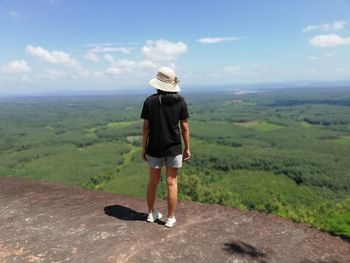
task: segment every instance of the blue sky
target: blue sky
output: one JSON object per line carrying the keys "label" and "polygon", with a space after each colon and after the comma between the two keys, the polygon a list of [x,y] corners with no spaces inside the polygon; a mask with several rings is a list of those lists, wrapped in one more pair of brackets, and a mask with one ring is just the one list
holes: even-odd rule
{"label": "blue sky", "polygon": [[126,1],[64,0],[0,0],[0,94],[17,94],[91,90],[115,90],[148,87],[147,81],[153,77],[160,66],[169,66],[175,69],[183,87],[191,87],[233,85],[244,83],[307,81],[334,81],[350,79],[350,0],[297,0],[291,1],[269,0],[222,0],[214,1],[210,0],[146,1],[130,0]]}

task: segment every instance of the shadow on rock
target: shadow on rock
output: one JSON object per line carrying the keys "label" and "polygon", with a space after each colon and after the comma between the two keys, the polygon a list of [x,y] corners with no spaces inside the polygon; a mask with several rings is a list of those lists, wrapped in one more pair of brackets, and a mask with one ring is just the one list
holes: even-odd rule
{"label": "shadow on rock", "polygon": [[147,217],[147,214],[145,213],[141,213],[127,207],[120,205],[114,205],[110,206],[106,206],[104,209],[105,214],[115,217],[122,220],[129,220],[146,221]]}
{"label": "shadow on rock", "polygon": [[268,262],[263,259],[268,255],[264,252],[259,250],[253,246],[250,245],[244,242],[239,242],[231,241],[233,242],[225,243],[225,248],[223,249],[233,254],[240,254],[243,256],[248,256],[252,258],[256,258],[258,261],[259,262],[263,263]]}

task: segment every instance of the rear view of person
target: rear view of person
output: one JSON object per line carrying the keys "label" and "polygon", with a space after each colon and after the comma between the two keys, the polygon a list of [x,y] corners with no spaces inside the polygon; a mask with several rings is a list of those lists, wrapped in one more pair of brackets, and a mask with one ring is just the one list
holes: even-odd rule
{"label": "rear view of person", "polygon": [[[155,78],[149,81],[150,85],[157,89],[157,93],[146,98],[142,109],[141,118],[144,119],[143,130],[143,143],[142,158],[149,163],[149,181],[147,193],[148,216],[147,221],[152,222],[162,218],[162,214],[154,209],[157,188],[160,178],[162,166],[166,165],[167,198],[168,208],[165,226],[171,227],[176,223],[175,212],[178,191],[177,188],[177,179],[178,169],[182,167],[182,162],[190,159],[189,128],[188,120],[189,116],[187,105],[183,97],[178,94],[180,90],[178,83],[179,81],[172,69],[165,67],[161,67]],[[184,151],[182,152],[180,125],[185,146]]]}

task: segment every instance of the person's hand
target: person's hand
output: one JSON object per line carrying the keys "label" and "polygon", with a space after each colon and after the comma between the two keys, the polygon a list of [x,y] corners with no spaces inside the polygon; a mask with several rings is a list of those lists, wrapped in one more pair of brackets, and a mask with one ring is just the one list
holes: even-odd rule
{"label": "person's hand", "polygon": [[146,152],[144,149],[142,152],[142,159],[145,161],[147,161]]}
{"label": "person's hand", "polygon": [[185,162],[189,160],[190,160],[191,154],[189,149],[185,149],[183,153],[183,161],[185,161]]}

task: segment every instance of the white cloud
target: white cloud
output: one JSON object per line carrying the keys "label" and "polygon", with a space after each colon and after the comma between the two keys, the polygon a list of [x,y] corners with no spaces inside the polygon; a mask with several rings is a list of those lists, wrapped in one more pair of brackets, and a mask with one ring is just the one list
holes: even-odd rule
{"label": "white cloud", "polygon": [[43,72],[44,70],[43,78],[45,78],[53,80],[59,80],[63,78],[66,78],[69,74],[67,72],[59,71],[51,69],[44,69]]}
{"label": "white cloud", "polygon": [[31,74],[31,79],[34,81],[48,81],[46,80],[53,81],[69,81],[76,80],[83,81],[83,79],[88,79],[94,74],[90,72],[89,71],[82,68],[66,68],[57,70],[57,69],[46,68],[42,68],[41,71],[36,74]]}
{"label": "white cloud", "polygon": [[140,60],[140,61],[124,59],[120,60],[115,60],[110,54],[106,54],[104,57],[111,65],[110,67],[106,69],[106,73],[110,75],[117,75],[134,73],[137,74],[141,74],[146,70],[155,70],[158,66],[153,62],[149,60]]}
{"label": "white cloud", "polygon": [[49,51],[39,46],[38,47],[34,47],[31,45],[26,45],[26,50],[30,55],[41,58],[43,60],[49,63],[57,64],[61,64],[74,67],[78,67],[80,66],[78,61],[72,58],[71,58],[70,54],[60,51]]}
{"label": "white cloud", "polygon": [[242,67],[240,66],[226,66],[228,67],[224,67],[223,71],[228,74],[239,75],[243,74],[242,73]]}
{"label": "white cloud", "polygon": [[115,47],[108,45],[98,45],[88,51],[85,55],[85,59],[92,62],[96,62],[100,61],[100,58],[98,54],[97,53],[115,52],[119,52],[125,54],[129,54],[132,50],[132,48],[122,47]]}
{"label": "white cloud", "polygon": [[313,30],[328,31],[337,31],[341,30],[345,28],[346,22],[343,20],[339,20],[329,24],[311,25],[306,26],[302,31],[304,32],[315,31]]}
{"label": "white cloud", "polygon": [[197,39],[198,42],[205,44],[209,44],[222,43],[240,40],[242,38],[234,37],[205,37],[203,38]]}
{"label": "white cloud", "polygon": [[6,65],[2,66],[0,71],[5,74],[12,74],[23,73],[27,73],[31,71],[31,69],[26,62],[27,61],[21,60],[16,60],[11,62]]}
{"label": "white cloud", "polygon": [[108,54],[107,54],[104,56],[105,60],[106,60],[111,63],[112,66],[116,64],[116,62],[112,55]]}
{"label": "white cloud", "polygon": [[172,61],[177,60],[179,56],[187,52],[188,49],[186,44],[182,42],[172,42],[165,40],[160,39],[155,41],[151,40],[147,40],[145,45],[142,47],[141,52],[142,53],[144,57],[153,61]]}
{"label": "white cloud", "polygon": [[38,47],[34,47],[31,45],[26,46],[26,51],[31,55],[39,58],[44,61],[52,64],[56,64],[63,65],[69,67],[67,71],[63,74],[57,74],[52,71],[54,77],[50,79],[57,79],[64,76],[68,76],[72,79],[88,78],[91,74],[89,70],[84,69],[78,61],[70,56],[71,55],[67,53],[62,51],[50,51],[39,46]]}
{"label": "white cloud", "polygon": [[339,76],[343,77],[348,78],[350,77],[350,69],[348,68],[339,67],[335,69],[335,73]]}
{"label": "white cloud", "polygon": [[90,51],[87,52],[84,57],[85,59],[91,62],[96,62],[100,61],[100,57],[95,53],[97,52],[94,52],[90,50]]}
{"label": "white cloud", "polygon": [[92,50],[95,52],[120,52],[124,54],[129,54],[131,52],[132,48],[120,47],[98,47]]}
{"label": "white cloud", "polygon": [[227,66],[222,69],[222,73],[233,76],[243,76],[247,77],[252,76],[257,76],[262,74],[268,71],[269,70],[265,65],[261,64],[251,64],[253,65],[239,66]]}
{"label": "white cloud", "polygon": [[115,44],[116,43],[107,42],[105,43],[91,43],[84,45],[87,47],[92,47],[92,48],[100,46],[114,46]]}
{"label": "white cloud", "polygon": [[317,71],[315,69],[311,68],[310,69],[306,69],[304,72],[307,74],[312,74],[313,75],[317,73]]}
{"label": "white cloud", "polygon": [[338,72],[342,73],[346,71],[344,68],[336,68],[336,72]]}
{"label": "white cloud", "polygon": [[12,10],[10,10],[9,12],[8,10],[8,15],[13,18],[15,19],[19,19],[20,17],[20,16],[16,11]]}
{"label": "white cloud", "polygon": [[309,60],[315,61],[321,59],[318,57],[313,56],[309,57]]}
{"label": "white cloud", "polygon": [[346,45],[350,44],[350,37],[342,37],[336,34],[330,34],[326,35],[317,35],[310,39],[310,45],[316,47],[326,47],[335,46]]}

